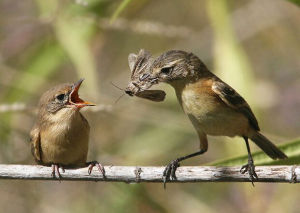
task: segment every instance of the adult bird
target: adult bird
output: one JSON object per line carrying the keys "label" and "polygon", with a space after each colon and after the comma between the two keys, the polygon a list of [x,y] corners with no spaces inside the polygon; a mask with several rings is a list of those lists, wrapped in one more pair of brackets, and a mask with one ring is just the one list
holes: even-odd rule
{"label": "adult bird", "polygon": [[179,50],[173,50],[165,52],[154,60],[147,51],[141,50],[138,55],[129,54],[129,65],[132,69],[132,80],[126,89],[126,93],[132,95],[146,90],[155,84],[162,82],[170,84],[175,90],[179,102],[185,113],[190,119],[198,134],[200,142],[200,150],[194,153],[173,160],[166,168],[163,174],[165,183],[171,178],[176,179],[175,172],[181,161],[205,153],[208,148],[208,144],[207,135],[220,136],[228,136],[230,137],[239,136],[243,138],[246,144],[248,155],[248,163],[241,168],[242,173],[248,172],[253,185],[253,180],[258,178],[255,172],[255,168],[248,141],[248,137],[269,156],[273,159],[283,159],[288,157],[281,151],[268,139],[260,133],[260,129],[257,121],[250,107],[243,97],[242,97],[231,87],[215,75],[209,71],[202,61],[194,54]]}

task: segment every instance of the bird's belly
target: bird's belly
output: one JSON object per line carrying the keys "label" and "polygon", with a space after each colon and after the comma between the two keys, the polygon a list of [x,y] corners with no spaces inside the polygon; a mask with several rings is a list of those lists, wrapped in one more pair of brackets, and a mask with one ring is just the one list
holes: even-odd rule
{"label": "bird's belly", "polygon": [[231,137],[239,135],[240,136],[246,135],[246,134],[248,127],[248,120],[239,113],[236,113],[228,111],[227,112],[215,113],[202,115],[197,114],[193,115],[189,114],[188,116],[189,116],[194,126],[199,130],[204,133],[209,135],[220,136],[227,136]]}
{"label": "bird's belly", "polygon": [[248,124],[248,120],[240,113],[233,110],[232,108],[228,107],[223,103],[218,101],[216,97],[209,95],[202,94],[198,96],[191,94],[182,97],[182,106],[186,114],[187,114],[197,131],[199,131],[209,135],[220,136],[228,136],[232,137],[238,135],[245,135],[249,125]]}
{"label": "bird's belly", "polygon": [[49,164],[56,163],[64,165],[70,165],[83,166],[86,162],[88,150],[89,130],[85,131],[85,130],[78,127],[73,127],[65,126],[61,125],[60,127],[50,127],[45,131],[41,132],[41,139],[42,161],[45,164]]}

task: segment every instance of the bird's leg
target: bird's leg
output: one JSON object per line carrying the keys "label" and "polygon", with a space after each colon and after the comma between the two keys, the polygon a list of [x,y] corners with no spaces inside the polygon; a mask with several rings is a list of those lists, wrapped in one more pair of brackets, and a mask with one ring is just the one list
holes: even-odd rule
{"label": "bird's leg", "polygon": [[250,147],[248,142],[248,138],[247,137],[243,137],[246,143],[248,154],[248,164],[242,166],[241,170],[239,171],[243,174],[247,172],[249,173],[250,181],[251,181],[253,186],[254,186],[254,185],[253,181],[258,179],[258,177],[255,171],[255,167],[253,159],[251,154]]}
{"label": "bird's leg", "polygon": [[52,177],[55,178],[56,178],[56,173],[57,175],[59,180],[63,179],[62,178],[61,173],[60,175],[59,168],[61,168],[64,174],[65,170],[66,169],[62,168],[64,167],[58,164],[52,164]]}
{"label": "bird's leg", "polygon": [[103,177],[105,177],[105,172],[104,168],[99,162],[95,161],[93,161],[85,163],[88,165],[88,174],[90,175],[92,172],[94,166],[96,166],[98,170],[98,171],[102,173]]}
{"label": "bird's leg", "polygon": [[166,167],[163,173],[163,176],[164,188],[166,188],[166,182],[170,180],[171,179],[176,180],[176,176],[175,173],[177,169],[180,165],[179,161],[180,162],[189,158],[191,158],[195,156],[200,155],[206,152],[208,150],[204,149],[199,151],[188,155],[183,157],[178,158],[170,162]]}

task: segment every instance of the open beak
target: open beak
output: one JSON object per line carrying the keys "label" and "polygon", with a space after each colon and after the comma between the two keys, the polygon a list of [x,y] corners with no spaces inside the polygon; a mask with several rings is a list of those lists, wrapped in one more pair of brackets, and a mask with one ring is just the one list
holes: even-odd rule
{"label": "open beak", "polygon": [[69,102],[71,105],[75,105],[76,107],[81,108],[87,106],[95,106],[95,104],[90,102],[85,101],[79,98],[78,92],[81,85],[84,79],[80,79],[79,81],[73,84],[71,94],[70,92],[69,98]]}

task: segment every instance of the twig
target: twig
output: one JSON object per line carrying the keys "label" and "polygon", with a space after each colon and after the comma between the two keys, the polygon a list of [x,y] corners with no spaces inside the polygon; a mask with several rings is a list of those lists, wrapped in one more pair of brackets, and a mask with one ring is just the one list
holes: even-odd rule
{"label": "twig", "polygon": [[[100,172],[95,169],[94,170],[91,175],[88,175],[88,168],[66,169],[64,173],[61,172],[62,180],[81,181],[98,181],[121,182],[131,183],[150,182],[162,182],[162,174],[165,167],[150,167],[128,166],[105,166],[105,172],[106,176],[104,179]],[[177,180],[172,180],[172,182],[250,182],[248,175],[240,173],[240,167],[224,167],[202,166],[200,167],[179,167],[176,172]],[[2,164],[0,167],[0,179],[48,180],[59,180],[53,178],[51,174],[51,167],[38,166],[34,165],[6,165]],[[300,166],[256,166],[256,172],[259,178],[256,182],[275,182],[296,183],[300,183]]]}
{"label": "twig", "polygon": [[118,18],[112,22],[107,18],[101,18],[98,23],[101,28],[109,30],[128,30],[134,32],[134,33],[156,35],[168,37],[173,38],[188,38],[191,34],[195,34],[196,32],[189,28],[184,26],[167,25],[159,22],[150,21],[138,20],[130,20],[132,21],[122,18]]}
{"label": "twig", "polygon": [[[15,112],[32,112],[37,113],[37,108],[29,106],[28,106],[24,103],[19,102],[21,103],[15,102],[17,103],[7,104],[0,104],[0,113]],[[112,107],[111,105],[99,104],[98,105],[91,107],[82,109],[84,110],[82,111],[95,112],[110,112],[112,111]]]}
{"label": "twig", "polygon": [[9,112],[13,112],[24,111],[22,112],[29,111],[33,111],[35,110],[31,107],[25,105],[25,103],[21,103],[15,102],[17,103],[7,104],[0,104],[0,113]]}

